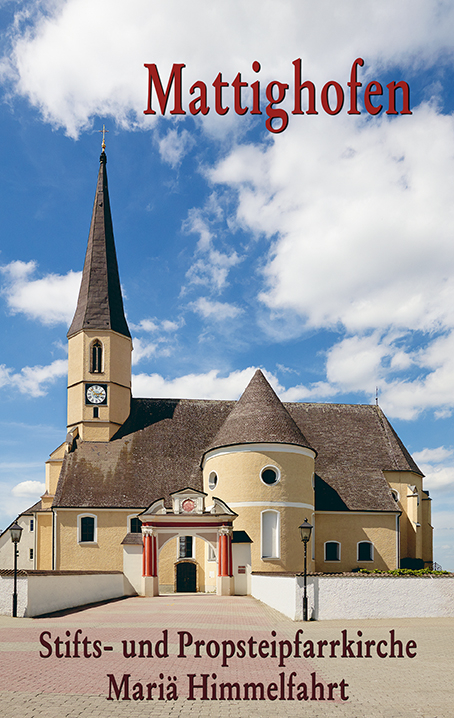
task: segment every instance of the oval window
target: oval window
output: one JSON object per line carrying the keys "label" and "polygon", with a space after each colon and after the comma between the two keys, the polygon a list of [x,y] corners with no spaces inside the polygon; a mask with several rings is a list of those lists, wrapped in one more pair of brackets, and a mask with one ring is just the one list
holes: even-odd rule
{"label": "oval window", "polygon": [[261,478],[264,483],[268,485],[273,485],[277,483],[279,479],[279,473],[277,469],[273,467],[267,467],[262,470],[261,474]]}
{"label": "oval window", "polygon": [[211,490],[215,489],[216,486],[218,482],[218,477],[217,475],[214,471],[210,473],[208,483],[209,489]]}

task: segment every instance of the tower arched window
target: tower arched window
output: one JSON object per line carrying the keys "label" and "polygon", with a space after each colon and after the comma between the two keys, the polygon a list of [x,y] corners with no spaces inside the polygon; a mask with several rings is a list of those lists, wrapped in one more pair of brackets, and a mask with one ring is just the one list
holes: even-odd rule
{"label": "tower arched window", "polygon": [[91,373],[102,373],[103,349],[102,344],[99,340],[95,340],[92,345],[91,350]]}

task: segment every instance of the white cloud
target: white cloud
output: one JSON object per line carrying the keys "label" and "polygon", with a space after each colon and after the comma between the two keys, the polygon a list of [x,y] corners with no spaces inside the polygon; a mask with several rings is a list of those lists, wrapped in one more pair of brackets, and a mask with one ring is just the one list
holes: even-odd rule
{"label": "white cloud", "polygon": [[[133,396],[161,398],[225,399],[223,400],[237,399],[244,391],[255,371],[256,367],[249,367],[243,370],[235,371],[223,377],[216,369],[202,374],[190,374],[172,379],[167,379],[157,374],[144,374],[132,375]],[[264,371],[264,373],[276,391],[280,391],[281,388],[277,379],[271,373]]]}
{"label": "white cloud", "polygon": [[454,489],[454,450],[441,446],[433,449],[425,448],[418,452],[413,452],[413,457],[426,477],[424,481],[425,488],[431,491],[436,490],[446,491]]}
{"label": "white cloud", "polygon": [[2,290],[11,313],[23,313],[30,319],[37,320],[46,325],[54,325],[60,323],[70,324],[75,311],[82,273],[70,271],[65,275],[48,274],[41,278],[35,278],[37,267],[36,262],[14,261],[0,268],[0,272],[4,275],[4,283]]}
{"label": "white cloud", "polygon": [[152,333],[158,331],[159,327],[157,320],[147,319],[143,319],[138,324],[130,323],[129,325],[132,330]]}
{"label": "white cloud", "polygon": [[19,497],[34,496],[39,497],[44,493],[45,489],[45,484],[38,481],[29,480],[21,482],[13,487],[11,491],[13,495]]}
{"label": "white cloud", "polygon": [[[173,62],[185,62],[184,79],[185,107],[189,98],[188,89],[195,80],[203,79],[209,87],[220,70],[230,82],[240,70],[248,82],[258,79],[251,70],[251,60],[258,59],[262,64],[260,79],[263,86],[272,79],[291,79],[291,61],[304,53],[305,76],[320,85],[333,78],[346,84],[356,52],[345,38],[361,38],[360,46],[371,69],[384,68],[397,61],[409,68],[425,63],[441,63],[440,50],[451,47],[454,10],[451,3],[444,1],[435,5],[421,0],[383,0],[379,3],[362,3],[346,0],[333,11],[332,1],[292,0],[251,0],[247,3],[237,0],[208,7],[204,0],[195,0],[189,5],[180,1],[133,0],[123,3],[106,0],[61,0],[28,3],[27,11],[16,13],[16,25],[11,29],[12,45],[3,61],[3,73],[12,79],[15,89],[39,109],[46,120],[75,136],[88,125],[94,115],[111,116],[123,127],[156,125],[150,115],[143,117],[147,96],[147,74],[143,63],[157,63],[165,86]],[[236,118],[232,111],[224,118],[216,118],[216,129],[230,126],[233,118],[244,125],[246,118]],[[213,125],[213,110],[203,121],[207,129]],[[214,91],[208,99],[213,107]],[[232,105],[230,89],[226,94]],[[203,26],[203,43],[199,38]],[[218,41],[221,28],[223,41]]]}
{"label": "white cloud", "polygon": [[453,325],[452,304],[454,300],[454,258],[451,247],[454,214],[448,188],[454,181],[454,118],[439,115],[432,106],[424,106],[415,110],[413,115],[393,121],[386,117],[373,122],[338,116],[335,126],[330,118],[318,116],[316,124],[306,117],[304,132],[291,128],[266,147],[241,146],[234,149],[210,174],[212,181],[233,189],[238,196],[237,219],[243,228],[276,239],[265,270],[267,285],[260,298],[272,310],[292,311],[300,315],[302,325],[312,328],[344,326],[351,333],[374,328],[400,327],[429,331]]}
{"label": "white cloud", "polygon": [[61,377],[67,375],[67,360],[59,359],[46,366],[37,365],[32,367],[27,366],[16,372],[4,365],[0,365],[0,387],[10,387],[26,395],[34,397],[46,396],[48,386],[56,381]]}
{"label": "white cloud", "polygon": [[161,159],[167,163],[174,169],[179,166],[185,154],[192,148],[195,143],[194,137],[186,130],[171,129],[162,137],[157,137],[157,142]]}
{"label": "white cloud", "polygon": [[241,314],[243,310],[231,304],[217,301],[210,301],[205,297],[201,297],[188,306],[205,319],[212,319],[216,321],[222,321],[235,318]]}
{"label": "white cloud", "polygon": [[302,385],[297,385],[281,392],[280,397],[283,401],[293,402],[299,401],[318,400],[332,398],[338,393],[338,390],[332,385],[327,382],[319,381],[311,384],[309,387]]}
{"label": "white cloud", "polygon": [[235,251],[221,251],[214,246],[215,240],[219,239],[216,232],[225,220],[225,215],[219,198],[214,192],[206,203],[203,209],[197,208],[191,209],[183,226],[184,230],[188,233],[194,233],[199,235],[194,262],[186,274],[190,284],[206,286],[212,293],[220,293],[228,284],[228,276],[231,269],[241,263],[242,259]]}
{"label": "white cloud", "polygon": [[136,364],[143,359],[147,359],[156,356],[169,356],[176,339],[176,335],[178,331],[186,323],[181,316],[178,320],[160,320],[147,318],[142,320],[137,324],[130,324],[130,327],[136,332],[149,334],[153,335],[153,340],[135,336],[133,339],[133,353],[132,355],[133,363]]}

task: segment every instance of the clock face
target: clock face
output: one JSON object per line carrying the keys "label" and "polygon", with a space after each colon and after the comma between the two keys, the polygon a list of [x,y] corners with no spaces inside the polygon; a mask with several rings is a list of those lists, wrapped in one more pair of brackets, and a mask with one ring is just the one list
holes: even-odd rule
{"label": "clock face", "polygon": [[93,385],[86,385],[86,399],[87,403],[92,404],[107,404],[107,389],[106,385],[95,384]]}

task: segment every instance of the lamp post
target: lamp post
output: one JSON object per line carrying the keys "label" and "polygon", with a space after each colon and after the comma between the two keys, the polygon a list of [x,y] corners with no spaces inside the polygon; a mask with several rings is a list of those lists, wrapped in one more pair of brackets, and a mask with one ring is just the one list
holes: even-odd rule
{"label": "lamp post", "polygon": [[13,592],[12,615],[13,617],[17,617],[17,563],[18,549],[17,544],[19,543],[23,529],[16,521],[10,528],[11,539],[14,545],[14,587]]}
{"label": "lamp post", "polygon": [[304,544],[304,573],[303,614],[303,620],[306,621],[308,620],[307,600],[307,545],[310,539],[311,534],[313,526],[309,522],[308,524],[307,517],[299,527],[301,540]]}

